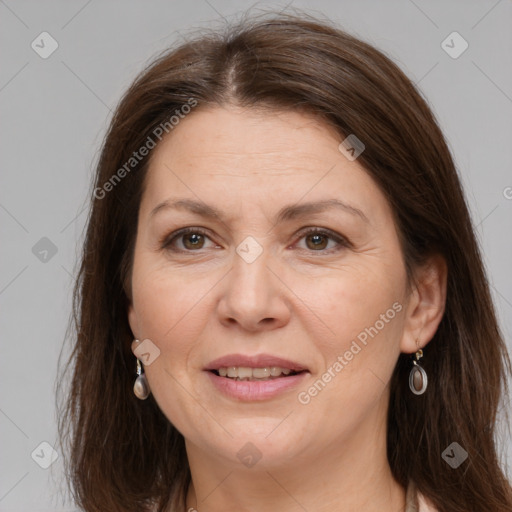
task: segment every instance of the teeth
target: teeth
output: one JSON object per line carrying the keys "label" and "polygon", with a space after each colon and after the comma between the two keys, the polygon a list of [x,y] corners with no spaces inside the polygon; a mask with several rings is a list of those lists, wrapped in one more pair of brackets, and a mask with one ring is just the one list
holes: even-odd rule
{"label": "teeth", "polygon": [[268,378],[270,375],[270,369],[266,367],[267,368],[254,368],[251,373],[253,377],[258,378]]}
{"label": "teeth", "polygon": [[250,378],[253,376],[253,372],[251,368],[245,367],[239,367],[238,370],[238,378],[242,379],[246,378]]}
{"label": "teeth", "polygon": [[290,374],[291,370],[287,368],[275,367],[254,368],[246,367],[223,367],[218,369],[219,376],[232,378],[238,380],[267,380],[285,375],[286,376]]}
{"label": "teeth", "polygon": [[280,375],[281,371],[281,368],[277,367],[271,367],[270,369],[270,373],[272,376],[276,376]]}

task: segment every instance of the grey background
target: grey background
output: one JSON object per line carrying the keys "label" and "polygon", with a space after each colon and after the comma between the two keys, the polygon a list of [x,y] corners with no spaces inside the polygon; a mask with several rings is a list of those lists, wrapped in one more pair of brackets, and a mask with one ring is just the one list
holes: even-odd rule
{"label": "grey background", "polygon": [[[2,241],[0,284],[2,388],[0,403],[0,511],[75,510],[59,498],[62,456],[45,471],[30,456],[43,440],[56,446],[54,391],[58,355],[62,345],[70,311],[72,278],[87,213],[83,209],[99,147],[117,100],[147,60],[192,28],[208,27],[249,8],[283,8],[287,3],[216,0],[178,1],[28,1],[0,0],[0,38],[3,50],[0,64],[1,156],[0,222]],[[371,43],[392,57],[425,94],[439,121],[458,165],[482,246],[500,322],[510,348],[512,344],[512,275],[509,271],[512,249],[512,184],[512,4],[511,0],[448,1],[392,0],[296,2],[292,6],[324,13],[345,29]],[[457,60],[450,57],[440,45],[451,32],[458,31],[470,46]],[[44,60],[30,46],[43,30],[49,32],[60,46],[51,56]],[[512,450],[509,437],[500,437],[500,448],[508,469]],[[45,248],[47,236],[58,252],[40,253]],[[38,448],[41,461],[49,455],[48,450]]]}

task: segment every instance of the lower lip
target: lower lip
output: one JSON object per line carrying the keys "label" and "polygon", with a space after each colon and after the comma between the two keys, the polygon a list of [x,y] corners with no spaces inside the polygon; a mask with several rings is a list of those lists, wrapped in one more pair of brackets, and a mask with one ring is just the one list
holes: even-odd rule
{"label": "lower lip", "polygon": [[298,385],[306,376],[309,372],[304,372],[294,375],[261,381],[240,381],[225,377],[221,377],[210,371],[207,371],[208,376],[216,388],[224,394],[230,397],[245,401],[258,401],[270,399]]}

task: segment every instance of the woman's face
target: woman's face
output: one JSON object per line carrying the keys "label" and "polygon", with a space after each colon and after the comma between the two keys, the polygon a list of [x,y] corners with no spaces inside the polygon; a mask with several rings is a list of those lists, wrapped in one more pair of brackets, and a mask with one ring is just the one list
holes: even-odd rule
{"label": "woman's face", "polygon": [[[142,360],[152,393],[163,413],[185,437],[189,456],[198,455],[221,462],[256,463],[269,467],[314,458],[347,446],[358,436],[368,437],[385,426],[390,378],[400,352],[409,346],[413,352],[415,333],[409,332],[407,317],[408,293],[403,259],[389,203],[357,160],[350,160],[338,148],[342,139],[330,128],[311,117],[295,112],[259,113],[232,107],[197,110],[181,121],[154,151],[140,208],[132,277],[132,299],[128,317],[135,337],[146,342]],[[190,228],[190,234],[177,234],[184,228]]]}

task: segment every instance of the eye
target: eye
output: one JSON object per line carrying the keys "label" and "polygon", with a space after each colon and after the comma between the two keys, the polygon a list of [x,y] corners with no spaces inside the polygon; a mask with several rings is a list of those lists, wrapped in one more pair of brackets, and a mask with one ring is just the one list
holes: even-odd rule
{"label": "eye", "polygon": [[[193,252],[194,250],[203,249],[205,239],[208,238],[206,231],[199,228],[184,228],[174,233],[168,238],[165,239],[162,244],[162,248],[172,251],[179,252]],[[174,244],[177,241],[181,241],[184,248],[176,248]]]}
{"label": "eye", "polygon": [[[326,252],[328,253],[339,250],[344,247],[348,247],[349,243],[345,238],[329,230],[314,228],[309,228],[301,233],[301,239],[305,238],[307,249],[308,249],[314,252]],[[328,244],[329,239],[334,242],[336,247],[324,250]]]}
{"label": "eye", "polygon": [[[178,230],[162,240],[160,246],[164,249],[173,252],[193,252],[205,248],[205,239],[211,240],[206,231],[200,228],[190,227]],[[318,252],[329,253],[337,251],[344,247],[349,247],[350,243],[343,237],[332,231],[313,227],[301,232],[299,240],[306,239],[306,250],[313,252]],[[326,250],[329,240],[333,242],[335,246]],[[181,247],[176,246],[177,241],[181,243]]]}

